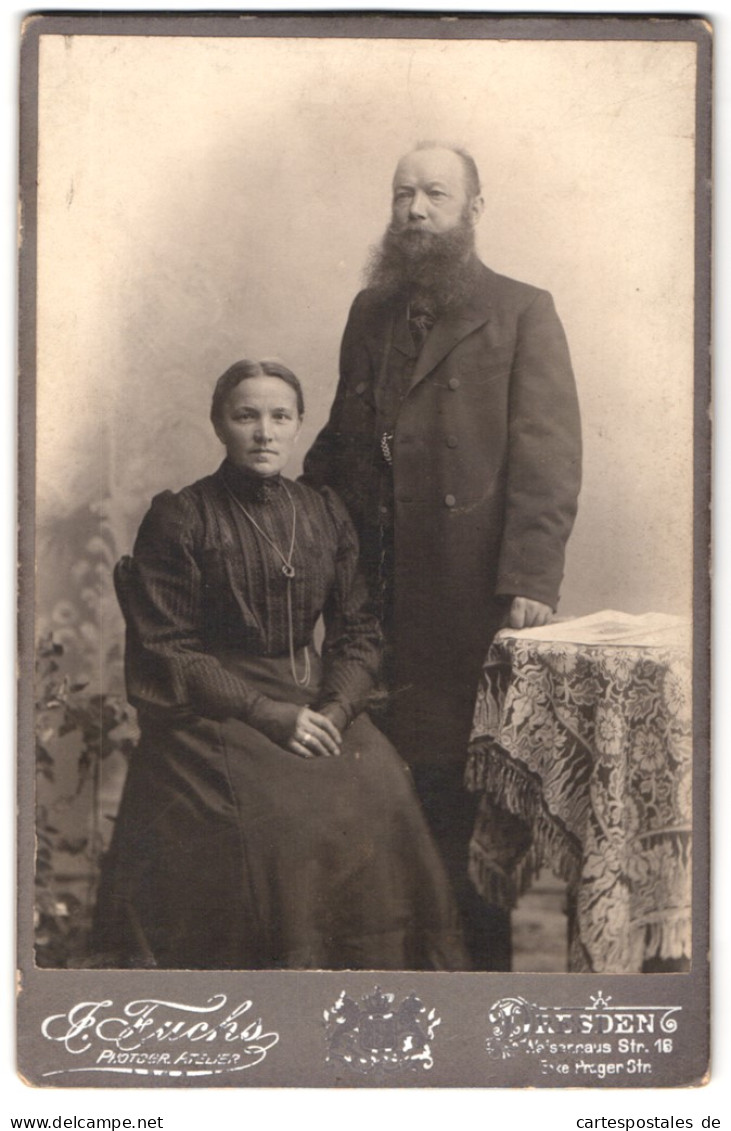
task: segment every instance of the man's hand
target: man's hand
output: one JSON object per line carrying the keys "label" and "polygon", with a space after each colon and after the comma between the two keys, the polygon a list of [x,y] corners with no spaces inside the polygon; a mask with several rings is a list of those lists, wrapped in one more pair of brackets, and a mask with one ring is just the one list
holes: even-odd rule
{"label": "man's hand", "polygon": [[326,757],[339,755],[342,739],[339,730],[326,715],[315,711],[308,707],[303,707],[298,714],[295,730],[287,744],[287,749],[303,758],[318,756]]}
{"label": "man's hand", "polygon": [[553,612],[550,606],[538,601],[523,597],[515,596],[512,601],[507,622],[508,626],[515,629],[538,627],[548,624],[552,621]]}

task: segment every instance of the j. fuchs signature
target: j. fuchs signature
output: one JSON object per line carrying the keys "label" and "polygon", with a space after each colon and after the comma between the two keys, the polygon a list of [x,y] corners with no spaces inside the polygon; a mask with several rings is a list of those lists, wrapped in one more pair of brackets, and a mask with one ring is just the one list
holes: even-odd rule
{"label": "j. fuchs signature", "polygon": [[115,1046],[121,1052],[134,1051],[146,1046],[179,1042],[210,1044],[214,1042],[232,1043],[255,1064],[262,1060],[279,1039],[278,1033],[265,1031],[261,1018],[251,1017],[252,1001],[247,1000],[227,1009],[227,994],[212,995],[202,1006],[152,998],[133,1000],[115,1010],[113,999],[78,1002],[68,1012],[47,1016],[41,1026],[43,1035],[49,1040],[62,1043],[69,1053],[76,1055],[92,1050],[97,1042]]}

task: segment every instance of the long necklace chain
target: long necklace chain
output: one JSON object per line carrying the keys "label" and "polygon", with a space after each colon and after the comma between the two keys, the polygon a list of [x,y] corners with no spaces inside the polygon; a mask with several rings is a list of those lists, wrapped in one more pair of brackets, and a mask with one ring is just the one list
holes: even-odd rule
{"label": "long necklace chain", "polygon": [[291,672],[296,685],[303,687],[309,685],[311,672],[309,651],[306,645],[304,649],[304,671],[301,678],[297,674],[295,657],[292,594],[292,581],[295,576],[295,569],[292,562],[296,541],[296,529],[297,513],[295,503],[285,481],[281,480],[282,485],[289,500],[292,510],[292,529],[288,554],[284,554],[280,548],[254,518],[229,487],[228,484],[224,484],[230,497],[243,513],[255,529],[278,556],[282,563],[281,571],[286,580],[288,635]]}
{"label": "long necklace chain", "polygon": [[290,503],[292,510],[292,528],[288,555],[285,556],[281,549],[258,523],[229,487],[225,484],[227,492],[231,498],[266,542],[270,545],[282,562],[282,573],[289,580],[295,576],[295,570],[292,564],[292,560],[296,539],[296,508],[291,495],[285,483],[281,481]]}

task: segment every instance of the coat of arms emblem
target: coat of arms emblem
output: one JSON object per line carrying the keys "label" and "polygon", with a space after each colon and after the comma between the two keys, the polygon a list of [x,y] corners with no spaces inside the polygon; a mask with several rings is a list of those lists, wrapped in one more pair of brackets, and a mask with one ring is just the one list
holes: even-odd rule
{"label": "coat of arms emblem", "polygon": [[396,1006],[394,993],[386,993],[377,987],[373,992],[357,1001],[343,991],[333,1007],[324,1011],[324,1017],[328,1050],[327,1060],[331,1063],[339,1062],[361,1072],[407,1068],[430,1069],[433,1065],[431,1043],[440,1020],[434,1009],[428,1011],[420,999],[412,993]]}

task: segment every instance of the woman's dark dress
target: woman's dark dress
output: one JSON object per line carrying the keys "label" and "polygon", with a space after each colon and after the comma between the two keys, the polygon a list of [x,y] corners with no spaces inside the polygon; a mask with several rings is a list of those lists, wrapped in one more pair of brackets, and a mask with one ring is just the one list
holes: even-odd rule
{"label": "woman's dark dress", "polygon": [[[466,969],[467,965],[444,872],[422,817],[406,766],[362,710],[374,684],[381,640],[357,566],[357,538],[337,496],[278,478],[257,480],[225,461],[218,472],[179,492],[157,495],[140,529],[132,559],[126,559],[118,583],[127,621],[127,677],[129,700],[138,708],[142,737],[130,766],[112,844],[104,866],[96,919],[96,948],[106,964],[174,968]],[[302,759],[284,748],[300,705],[331,709],[345,736],[340,757]],[[279,558],[228,494],[227,486],[286,555],[291,540],[293,499],[297,515],[292,604],[298,675],[304,671],[304,647],[309,644],[313,673],[308,688],[296,687],[290,670],[286,585]],[[312,649],[312,633],[321,612],[326,623],[321,662]]]}

